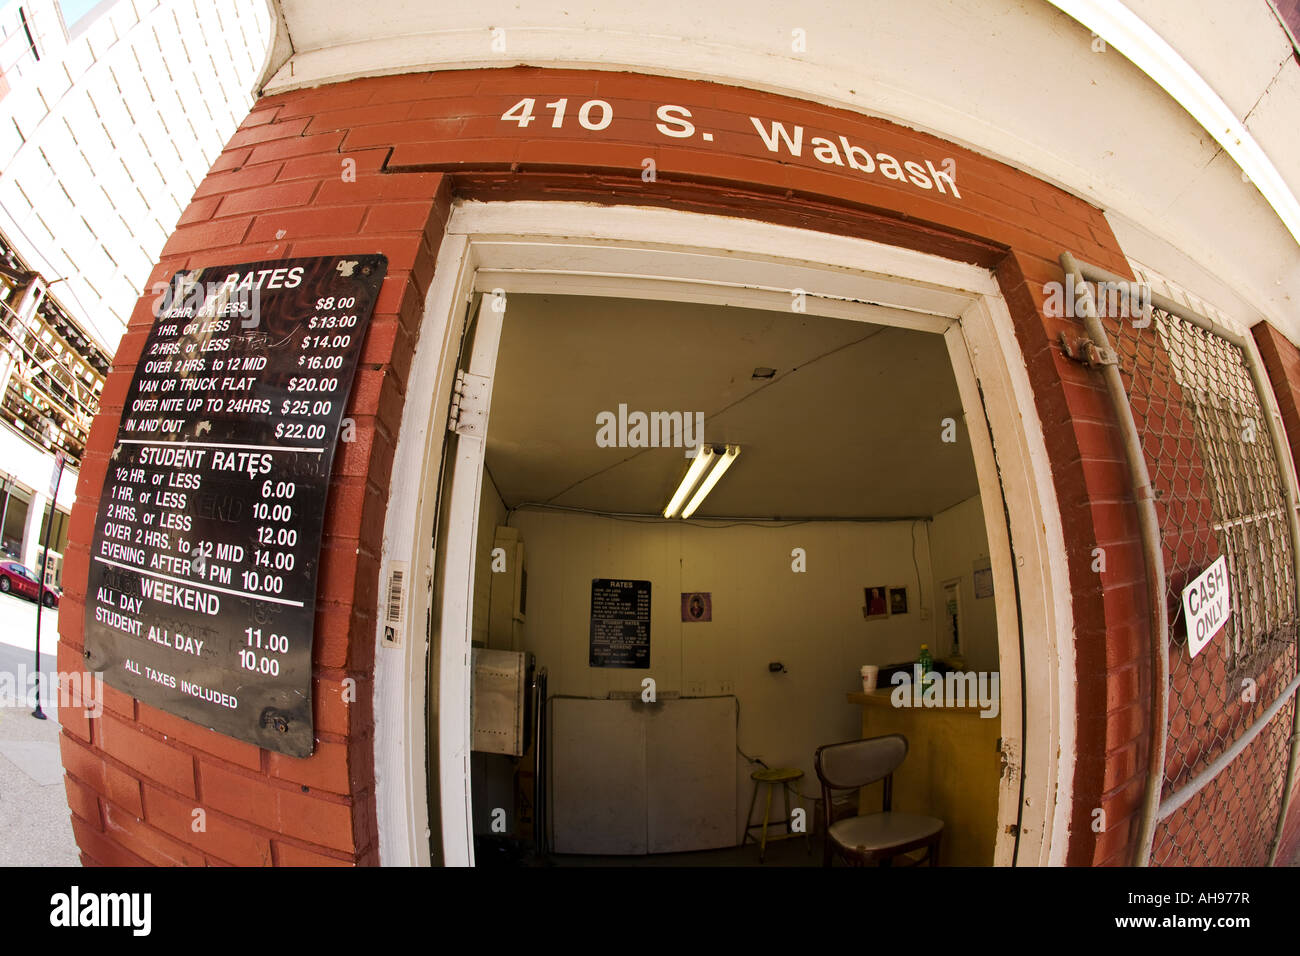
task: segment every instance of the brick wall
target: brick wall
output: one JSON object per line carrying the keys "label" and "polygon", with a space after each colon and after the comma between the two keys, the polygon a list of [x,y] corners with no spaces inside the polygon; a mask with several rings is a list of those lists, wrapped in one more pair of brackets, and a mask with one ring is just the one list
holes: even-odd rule
{"label": "brick wall", "polygon": [[[993,270],[1006,296],[1036,395],[1067,537],[1075,629],[1078,717],[1070,864],[1125,862],[1145,772],[1147,635],[1140,551],[1119,438],[1098,375],[1061,357],[1057,332],[1082,333],[1077,320],[1045,316],[1046,284],[1063,280],[1056,258],[1063,249],[1125,276],[1128,267],[1100,210],[1020,172],[915,131],[835,109],[713,84],[627,74],[518,68],[370,78],[261,99],[203,180],[149,280],[164,281],[179,267],[351,251],[384,253],[390,263],[347,413],[358,421],[357,439],[336,457],[323,550],[314,655],[318,752],[304,760],[289,759],[217,735],[108,690],[104,716],[90,721],[66,711],[63,744],[69,802],[84,859],[96,863],[376,863],[371,697],[379,552],[394,449],[420,312],[452,198],[538,198],[653,205],[743,217],[872,239],[983,265]],[[77,668],[82,650],[84,587],[92,526],[127,387],[152,318],[148,294],[139,301],[110,373],[81,474],[67,557],[59,659],[63,670]],[[898,160],[953,160],[955,190],[936,191],[816,160],[768,152],[752,126],[751,116],[897,155]],[[687,104],[713,140],[676,141],[654,134],[655,104]],[[571,120],[579,104],[593,98],[609,103],[615,119],[597,136]],[[526,130],[499,117],[524,96],[537,96],[538,119]],[[542,104],[568,97],[571,119],[556,130]],[[345,706],[339,688],[348,675],[359,683],[359,700]],[[1105,808],[1108,827],[1099,835],[1090,828],[1093,807]],[[1107,549],[1107,572],[1091,571],[1095,547]],[[206,834],[189,828],[194,808],[206,810]],[[356,182],[341,176],[355,162]]]}

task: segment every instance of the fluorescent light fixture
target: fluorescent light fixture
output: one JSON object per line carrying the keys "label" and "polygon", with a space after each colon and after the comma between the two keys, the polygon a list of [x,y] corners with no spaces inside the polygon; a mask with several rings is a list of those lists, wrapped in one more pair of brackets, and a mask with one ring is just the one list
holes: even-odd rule
{"label": "fluorescent light fixture", "polygon": [[683,511],[681,517],[685,519],[691,517],[709,493],[732,464],[740,453],[740,445],[726,445],[724,453],[711,455],[715,461],[712,469],[696,491],[689,503]]}
{"label": "fluorescent light fixture", "polygon": [[669,502],[663,513],[665,518],[674,518],[692,490],[716,457],[712,445],[699,445],[697,450],[695,458]]}

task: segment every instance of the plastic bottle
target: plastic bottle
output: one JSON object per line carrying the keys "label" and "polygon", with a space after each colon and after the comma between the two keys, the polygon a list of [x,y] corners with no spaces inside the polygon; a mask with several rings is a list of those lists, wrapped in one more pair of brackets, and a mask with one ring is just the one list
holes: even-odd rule
{"label": "plastic bottle", "polygon": [[930,675],[933,665],[933,660],[927,643],[922,643],[918,662],[921,670],[920,679],[922,690],[926,688],[930,682]]}

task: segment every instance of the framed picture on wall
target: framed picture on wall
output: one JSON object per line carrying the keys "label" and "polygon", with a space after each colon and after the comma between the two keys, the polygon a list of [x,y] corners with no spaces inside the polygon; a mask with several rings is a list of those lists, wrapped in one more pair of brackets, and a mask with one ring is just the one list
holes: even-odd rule
{"label": "framed picture on wall", "polygon": [[681,605],[682,621],[688,623],[712,621],[711,609],[711,592],[682,592],[681,597],[682,607]]}
{"label": "framed picture on wall", "polygon": [[889,611],[890,615],[906,614],[908,610],[907,591],[905,586],[901,587],[890,587],[888,592],[889,598]]}
{"label": "framed picture on wall", "polygon": [[863,609],[864,617],[870,620],[888,618],[889,610],[886,586],[864,587],[865,605]]}

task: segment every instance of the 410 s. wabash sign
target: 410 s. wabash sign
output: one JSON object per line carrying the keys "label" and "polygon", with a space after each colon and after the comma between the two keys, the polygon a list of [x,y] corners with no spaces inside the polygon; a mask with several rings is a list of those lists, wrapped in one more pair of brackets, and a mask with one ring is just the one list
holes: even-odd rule
{"label": "410 s. wabash sign", "polygon": [[381,255],[293,259],[206,268],[178,274],[164,294],[129,391],[96,518],[87,588],[85,639],[87,667],[102,672],[107,683],[143,701],[224,734],[294,756],[312,753],[311,663],[318,561],[330,469],[365,332],[388,263]]}

